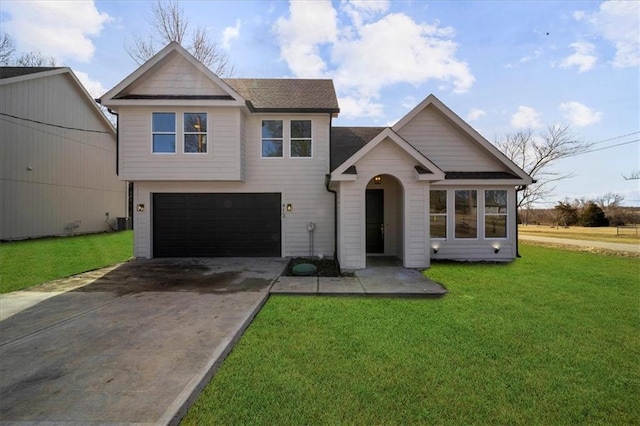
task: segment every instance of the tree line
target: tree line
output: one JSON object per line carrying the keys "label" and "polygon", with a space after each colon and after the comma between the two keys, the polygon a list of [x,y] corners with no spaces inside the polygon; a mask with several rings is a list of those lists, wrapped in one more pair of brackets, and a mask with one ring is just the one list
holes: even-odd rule
{"label": "tree line", "polygon": [[591,199],[582,197],[571,200],[567,199],[560,201],[551,209],[533,209],[520,212],[519,221],[524,224],[544,224],[558,226],[579,226],[592,227],[632,225],[640,223],[640,207],[626,207],[621,205],[624,198],[621,194],[608,193]]}

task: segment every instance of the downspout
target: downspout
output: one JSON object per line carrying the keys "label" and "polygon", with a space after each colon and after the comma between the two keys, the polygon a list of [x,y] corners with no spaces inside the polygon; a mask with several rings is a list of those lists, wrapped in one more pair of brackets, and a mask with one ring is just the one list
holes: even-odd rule
{"label": "downspout", "polygon": [[[330,173],[325,176],[325,186],[327,191],[333,194],[334,202],[334,253],[333,255],[334,259],[339,271],[340,267],[339,262],[337,255],[338,239],[338,224],[337,201],[337,192],[329,188],[330,182]],[[329,113],[330,124],[329,135],[329,162],[331,166],[331,139],[332,117],[332,113]]]}
{"label": "downspout", "polygon": [[108,108],[107,107],[107,111],[111,114],[116,116],[116,175],[119,176],[119,144],[120,140],[119,135],[119,114],[112,110]]}
{"label": "downspout", "polygon": [[516,228],[515,232],[516,244],[516,256],[517,258],[521,258],[521,256],[519,252],[519,245],[518,224],[518,202],[517,200],[518,196],[518,192],[525,190],[527,186],[526,185],[522,185],[517,187],[516,188],[516,196],[514,202],[514,208],[516,215]]}

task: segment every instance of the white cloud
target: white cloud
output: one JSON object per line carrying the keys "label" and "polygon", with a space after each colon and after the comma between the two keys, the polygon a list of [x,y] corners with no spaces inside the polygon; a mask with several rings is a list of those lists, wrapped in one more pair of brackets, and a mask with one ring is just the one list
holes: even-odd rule
{"label": "white cloud", "polygon": [[373,100],[357,96],[346,96],[344,97],[340,97],[339,104],[340,102],[340,115],[347,118],[370,117],[383,117],[383,104],[374,102]]}
{"label": "white cloud", "polygon": [[584,19],[586,17],[586,13],[584,11],[578,10],[573,13],[573,17],[576,21],[580,21]]}
{"label": "white cloud", "polygon": [[595,65],[597,60],[597,56],[595,56],[595,47],[593,44],[586,42],[574,42],[568,46],[574,49],[574,53],[567,57],[560,63],[560,67],[565,68],[569,68],[577,65],[579,73],[585,72],[592,69]]}
{"label": "white cloud", "polygon": [[514,128],[518,129],[527,128],[537,128],[542,126],[539,120],[539,114],[534,108],[525,106],[519,106],[518,111],[512,115],[511,120],[511,124]]}
{"label": "white cloud", "polygon": [[579,127],[583,127],[595,123],[599,122],[602,116],[602,112],[598,112],[576,101],[570,101],[559,105],[560,110],[564,113],[564,117],[572,124]]}
{"label": "white cloud", "polygon": [[5,1],[3,5],[3,12],[11,17],[3,23],[3,29],[13,37],[19,50],[40,52],[47,56],[53,56],[58,62],[64,62],[67,58],[85,62],[91,61],[95,48],[90,37],[99,35],[105,23],[111,19],[108,14],[98,11],[93,1],[73,2],[62,2],[44,1],[40,2],[24,1],[17,2]]}
{"label": "white cloud", "polygon": [[106,93],[107,89],[103,86],[101,82],[92,79],[87,73],[79,71],[72,71],[80,81],[89,94],[95,99],[100,97]]}
{"label": "white cloud", "polygon": [[606,1],[601,4],[598,12],[595,13],[590,20],[598,32],[607,40],[614,44],[616,52],[613,62],[613,66],[619,68],[640,66],[640,2],[636,1]]}
{"label": "white cloud", "polygon": [[524,63],[532,61],[541,57],[543,53],[543,49],[536,49],[533,53],[533,54],[525,56],[520,59],[520,63]]}
{"label": "white cloud", "polygon": [[319,45],[335,41],[337,34],[337,13],[329,1],[298,2],[292,1],[289,8],[290,15],[289,19],[281,17],[276,21],[274,28],[277,35],[281,50],[281,58],[285,60],[296,77],[316,77],[323,76],[326,70],[326,65],[319,52]]}
{"label": "white cloud", "polygon": [[382,112],[382,105],[375,102],[383,88],[400,83],[419,85],[433,79],[445,84],[445,89],[460,93],[468,91],[475,81],[467,63],[456,58],[457,44],[451,40],[455,30],[450,27],[441,27],[439,23],[429,24],[419,23],[403,13],[393,13],[380,16],[388,10],[388,2],[343,2],[341,20],[337,20],[337,12],[330,2],[299,2],[291,1],[289,18],[279,18],[274,27],[280,46],[281,56],[296,77],[332,77],[336,84],[343,116],[379,116]]}
{"label": "white cloud", "polygon": [[240,33],[241,25],[241,21],[238,19],[236,22],[235,26],[231,26],[227,27],[223,30],[223,36],[222,45],[224,49],[229,50],[231,41],[239,37]]}
{"label": "white cloud", "polygon": [[474,108],[470,110],[471,111],[467,114],[466,119],[467,121],[472,122],[479,120],[482,116],[486,115],[486,112],[483,110],[478,108]]}

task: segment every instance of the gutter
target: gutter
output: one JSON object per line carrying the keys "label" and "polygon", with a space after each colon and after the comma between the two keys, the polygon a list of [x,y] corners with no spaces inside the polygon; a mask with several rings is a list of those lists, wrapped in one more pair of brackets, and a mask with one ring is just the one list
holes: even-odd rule
{"label": "gutter", "polygon": [[[339,261],[337,255],[338,241],[338,228],[337,197],[337,192],[329,188],[330,182],[330,173],[325,176],[325,187],[327,191],[333,194],[334,202],[334,259],[339,271],[340,269]],[[330,124],[329,143],[329,163],[331,166],[331,139],[332,117],[332,113],[329,113]]]}

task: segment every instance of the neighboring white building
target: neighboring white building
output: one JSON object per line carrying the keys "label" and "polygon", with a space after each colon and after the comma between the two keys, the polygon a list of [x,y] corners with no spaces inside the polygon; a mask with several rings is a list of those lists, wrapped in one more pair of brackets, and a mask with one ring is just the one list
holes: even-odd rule
{"label": "neighboring white building", "polygon": [[115,129],[70,69],[65,67],[0,67],[0,240],[10,240],[107,231],[116,226],[116,218],[126,216],[127,208],[126,182],[120,180],[116,174],[117,139]]}
{"label": "neighboring white building", "polygon": [[278,79],[220,79],[175,42],[170,44],[102,97],[100,102],[119,113],[120,178],[134,182],[135,256],[144,258],[182,256],[337,256],[343,270],[365,268],[367,255],[391,255],[400,257],[406,267],[429,267],[431,258],[510,261],[517,255],[516,214],[516,187],[532,183],[532,179],[432,95],[427,98],[393,127],[331,127],[331,121],[340,112],[332,80]]}

